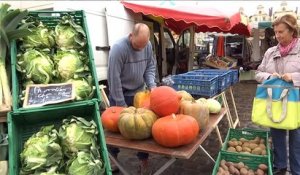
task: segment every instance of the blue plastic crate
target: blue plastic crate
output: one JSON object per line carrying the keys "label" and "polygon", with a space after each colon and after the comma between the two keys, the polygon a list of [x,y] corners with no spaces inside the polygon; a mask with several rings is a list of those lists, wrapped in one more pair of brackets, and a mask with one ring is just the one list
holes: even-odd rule
{"label": "blue plastic crate", "polygon": [[233,85],[239,82],[239,71],[236,69],[233,69],[229,70],[229,71],[231,78],[231,85]]}
{"label": "blue plastic crate", "polygon": [[221,92],[223,91],[231,85],[231,81],[230,72],[229,72],[226,70],[204,69],[199,69],[201,70],[197,70],[190,72],[189,73],[209,75],[217,75],[218,77],[218,91]]}
{"label": "blue plastic crate", "polygon": [[173,79],[174,83],[172,86],[175,90],[184,90],[190,93],[190,94],[203,96],[208,97],[212,97],[218,93],[218,77],[213,75],[194,75],[182,74],[178,74],[180,75],[176,75],[172,76],[172,81]]}

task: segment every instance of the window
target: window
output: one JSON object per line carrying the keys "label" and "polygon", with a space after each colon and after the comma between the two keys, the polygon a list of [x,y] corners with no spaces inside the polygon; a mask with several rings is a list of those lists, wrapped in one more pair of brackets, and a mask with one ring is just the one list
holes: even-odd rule
{"label": "window", "polygon": [[170,36],[168,32],[164,32],[165,42],[165,47],[168,48],[174,48],[174,45]]}
{"label": "window", "polygon": [[180,37],[178,41],[178,45],[180,48],[184,48],[189,47],[190,41],[190,32],[189,30],[185,30],[181,36]]}

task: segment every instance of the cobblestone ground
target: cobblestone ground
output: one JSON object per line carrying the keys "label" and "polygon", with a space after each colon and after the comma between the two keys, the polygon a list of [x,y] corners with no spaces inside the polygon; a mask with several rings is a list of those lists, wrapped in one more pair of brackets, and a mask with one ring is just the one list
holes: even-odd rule
{"label": "cobblestone ground", "polygon": [[[173,164],[162,173],[162,175],[211,175],[214,165],[214,164],[204,153],[201,149],[198,149],[193,155],[190,159],[186,160],[180,159],[176,160]],[[240,125],[236,128],[242,128],[246,127],[251,128],[258,128],[251,123],[251,115],[252,105],[253,99],[255,95],[256,85],[257,85],[255,81],[243,81],[233,86],[233,92],[240,121]],[[121,151],[119,154],[118,159],[130,174],[134,175],[138,174],[138,167],[139,163],[137,157],[135,156],[136,152],[131,150],[125,149],[121,149]],[[217,138],[217,134],[213,131],[210,136],[206,139],[202,145],[210,154],[215,160],[220,149],[220,147]],[[168,161],[168,158],[160,155],[150,154],[149,159],[149,166],[150,172],[146,174],[151,174],[151,171],[155,172],[157,170],[165,163]],[[228,123],[225,117],[219,124],[219,127],[223,141],[225,139],[228,129]],[[226,95],[229,105],[230,109],[233,109],[231,99],[229,94]],[[231,110],[231,114],[235,119],[235,114],[233,110]],[[119,172],[112,175],[120,175],[123,173]]]}

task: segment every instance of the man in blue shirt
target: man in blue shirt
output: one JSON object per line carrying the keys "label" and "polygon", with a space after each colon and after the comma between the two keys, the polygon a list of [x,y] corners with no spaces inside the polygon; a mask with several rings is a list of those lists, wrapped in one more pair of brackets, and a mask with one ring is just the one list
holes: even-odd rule
{"label": "man in blue shirt", "polygon": [[[116,42],[112,47],[109,54],[108,71],[108,76],[109,96],[110,106],[133,106],[133,99],[135,94],[139,91],[145,90],[146,85],[150,90],[156,86],[155,79],[156,66],[156,62],[154,59],[151,42],[149,41],[150,37],[150,31],[147,25],[142,23],[137,23],[130,34]],[[141,162],[142,168],[147,165],[148,154],[146,153],[138,152],[137,155]],[[113,156],[117,157],[119,150],[118,148],[110,148],[110,152],[111,152]]]}

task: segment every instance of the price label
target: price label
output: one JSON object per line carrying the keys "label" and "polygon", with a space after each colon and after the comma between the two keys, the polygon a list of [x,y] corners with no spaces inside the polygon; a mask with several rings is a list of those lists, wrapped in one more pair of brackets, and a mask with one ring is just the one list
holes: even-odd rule
{"label": "price label", "polygon": [[59,84],[37,84],[27,85],[26,89],[25,98],[23,105],[24,108],[32,107],[36,107],[43,106],[49,104],[54,104],[72,100],[76,99],[75,98],[75,91],[72,83],[61,83]]}

